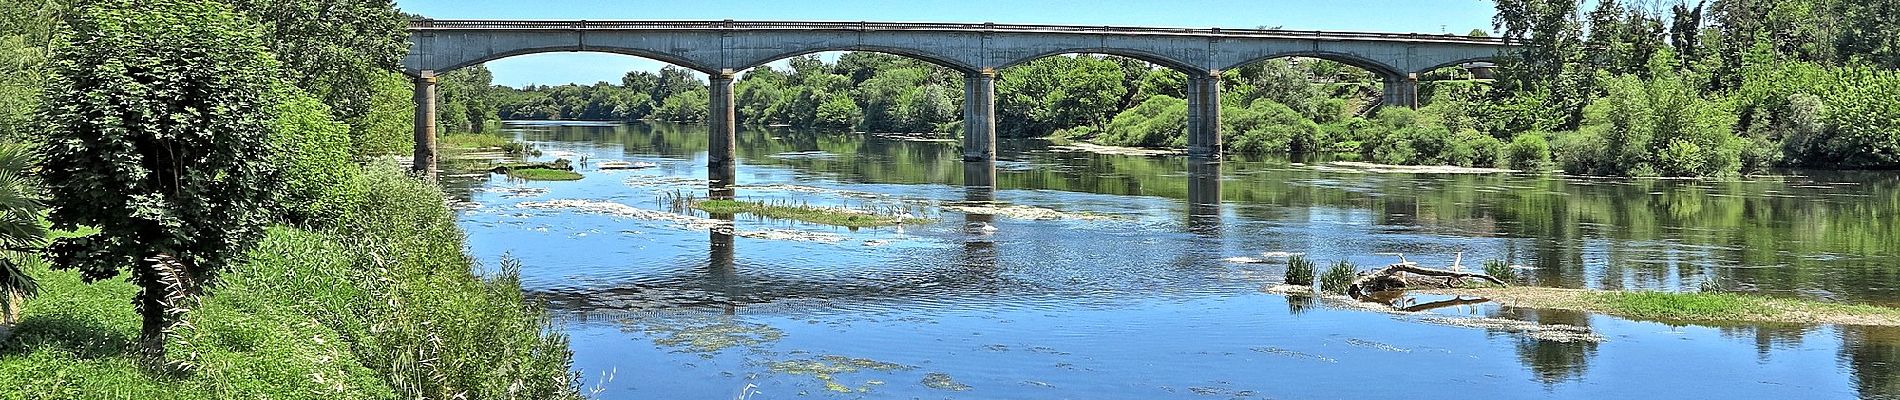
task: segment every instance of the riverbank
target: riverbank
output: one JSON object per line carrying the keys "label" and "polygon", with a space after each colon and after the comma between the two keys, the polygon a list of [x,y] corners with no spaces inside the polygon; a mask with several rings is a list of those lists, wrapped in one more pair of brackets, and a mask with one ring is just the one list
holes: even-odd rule
{"label": "riverbank", "polygon": [[152,368],[140,359],[137,349],[138,315],[125,304],[138,288],[119,279],[85,284],[78,273],[34,265],[29,270],[43,286],[40,296],[28,301],[15,335],[0,348],[0,398],[157,398],[180,399],[263,398],[293,399],[370,398],[578,398],[565,337],[548,333],[547,317],[522,297],[514,265],[506,264],[496,273],[481,276],[464,250],[462,234],[437,189],[385,166],[356,175],[346,186],[351,213],[323,227],[274,226],[243,262],[232,267],[187,313],[188,326],[168,339],[169,367]]}
{"label": "riverbank", "polygon": [[1590,312],[1631,319],[1676,322],[1722,323],[1727,322],[1817,324],[1900,327],[1900,309],[1865,305],[1829,303],[1812,300],[1781,298],[1729,293],[1693,293],[1602,291],[1537,287],[1510,287],[1505,288],[1453,289],[1429,289],[1413,291],[1419,293],[1487,298],[1505,306]]}

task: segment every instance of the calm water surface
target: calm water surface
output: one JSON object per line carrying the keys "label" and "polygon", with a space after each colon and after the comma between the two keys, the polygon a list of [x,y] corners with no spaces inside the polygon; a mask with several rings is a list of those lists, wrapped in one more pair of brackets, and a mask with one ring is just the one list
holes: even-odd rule
{"label": "calm water surface", "polygon": [[[673,209],[672,197],[704,194],[706,129],[694,126],[516,124],[503,133],[536,144],[553,157],[652,162],[658,168],[602,172],[589,163],[578,168],[587,178],[574,182],[514,182],[487,174],[444,179],[462,203],[460,219],[475,254],[490,266],[506,255],[521,259],[524,288],[543,301],[574,343],[576,367],[606,399],[964,398],[1195,399],[1422,397],[1427,398],[1900,398],[1900,329],[1829,326],[1682,326],[1567,312],[1466,304],[1414,314],[1387,313],[1261,291],[1279,281],[1284,263],[1267,252],[1304,253],[1324,265],[1340,259],[1371,267],[1396,261],[1395,252],[1428,265],[1445,265],[1460,251],[1469,266],[1492,257],[1531,267],[1526,279],[1537,285],[1608,289],[1715,290],[1900,306],[1900,186],[1894,174],[1828,174],[1731,182],[1584,179],[1498,175],[1397,174],[1275,160],[1241,160],[1191,168],[1183,158],[1104,155],[1062,151],[1038,141],[1003,142],[994,188],[968,188],[955,142],[755,129],[740,134],[739,197],[755,200],[908,212],[938,221],[920,226],[852,230],[745,216],[714,216]],[[1496,319],[1585,328],[1602,341],[1562,341],[1536,337]],[[1059,219],[959,212],[957,207],[985,200],[1061,212]],[[1265,258],[1265,265],[1223,261],[1235,257]]]}

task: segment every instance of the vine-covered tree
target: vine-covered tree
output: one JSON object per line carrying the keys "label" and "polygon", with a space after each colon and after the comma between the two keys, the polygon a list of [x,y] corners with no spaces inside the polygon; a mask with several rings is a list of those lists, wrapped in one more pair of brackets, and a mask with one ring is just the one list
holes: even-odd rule
{"label": "vine-covered tree", "polygon": [[41,167],[53,202],[49,217],[55,229],[97,228],[96,235],[58,239],[48,248],[58,268],[79,270],[87,282],[112,278],[130,269],[130,280],[140,288],[133,301],[141,317],[140,343],[148,356],[162,360],[166,335],[180,318],[191,294],[260,237],[279,183],[275,179],[277,151],[269,142],[276,106],[272,92],[278,69],[256,27],[222,3],[202,0],[98,0],[84,6],[70,19],[67,39],[54,50],[44,112],[48,129]]}

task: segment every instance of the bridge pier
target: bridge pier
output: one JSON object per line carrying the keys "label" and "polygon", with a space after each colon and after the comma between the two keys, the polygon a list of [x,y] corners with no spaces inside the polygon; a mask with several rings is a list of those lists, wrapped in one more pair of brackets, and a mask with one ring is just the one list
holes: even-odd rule
{"label": "bridge pier", "polygon": [[734,71],[727,69],[710,76],[710,108],[707,121],[709,134],[708,165],[709,198],[715,200],[731,200],[735,197],[736,173],[736,105],[734,99]]}
{"label": "bridge pier", "polygon": [[1404,74],[1384,77],[1384,95],[1383,104],[1390,106],[1400,106],[1415,109],[1419,107],[1417,74]]}
{"label": "bridge pier", "polygon": [[966,74],[966,90],[964,98],[963,162],[986,162],[995,160],[996,148],[996,117],[994,96],[996,72],[992,69],[986,68],[980,71]]}
{"label": "bridge pier", "polygon": [[1187,148],[1189,157],[1193,159],[1219,159],[1223,151],[1221,135],[1221,77],[1219,71],[1212,71],[1206,75],[1198,76],[1191,74],[1188,84],[1187,93],[1188,112],[1187,119]]}
{"label": "bridge pier", "polygon": [[434,70],[423,70],[414,77],[414,94],[415,112],[413,125],[414,131],[414,150],[412,170],[418,175],[432,179],[435,175],[437,160],[437,98],[436,93],[437,79]]}

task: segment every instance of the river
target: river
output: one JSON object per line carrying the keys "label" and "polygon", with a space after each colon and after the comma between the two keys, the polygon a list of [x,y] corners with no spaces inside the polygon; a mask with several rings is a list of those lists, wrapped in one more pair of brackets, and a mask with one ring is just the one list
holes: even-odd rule
{"label": "river", "polygon": [[[1900,393],[1900,329],[1843,326],[1675,325],[1578,313],[1476,304],[1401,314],[1263,291],[1280,281],[1286,253],[1375,267],[1405,259],[1435,266],[1498,259],[1521,265],[1528,284],[1574,288],[1730,291],[1900,306],[1900,179],[1889,173],[1805,173],[1732,181],[1597,179],[1524,175],[1411,173],[1329,163],[1243,158],[1193,169],[1184,157],[1081,153],[1030,139],[1001,141],[993,188],[968,188],[955,141],[747,128],[738,137],[740,199],[911,213],[937,222],[901,227],[847,229],[739,215],[729,221],[672,207],[679,197],[704,196],[707,142],[703,125],[510,123],[501,134],[538,145],[545,158],[585,159],[580,182],[523,182],[482,174],[444,177],[475,256],[490,267],[506,256],[521,260],[523,290],[547,303],[550,316],[572,341],[576,369],[602,399],[975,398],[1201,399],[1422,397],[1427,398],[1892,398]],[[655,163],[649,170],[601,171],[594,165],[612,160]]]}

